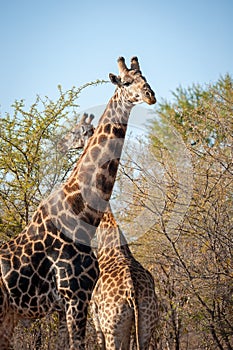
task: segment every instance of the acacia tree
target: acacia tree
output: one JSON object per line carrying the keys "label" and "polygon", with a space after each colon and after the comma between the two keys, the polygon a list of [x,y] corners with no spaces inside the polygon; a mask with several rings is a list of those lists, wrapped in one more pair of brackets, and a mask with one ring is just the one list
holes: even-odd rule
{"label": "acacia tree", "polygon": [[[154,221],[145,216],[145,220],[148,224],[148,231],[138,239],[137,243],[133,248],[136,255],[154,274],[158,294],[161,301],[161,327],[159,336],[161,349],[233,349],[233,280],[233,213],[232,209],[233,195],[233,164],[232,160],[233,140],[233,82],[231,76],[227,75],[214,84],[203,87],[195,85],[188,89],[178,88],[172,102],[163,101],[155,111],[155,116],[150,126],[150,140],[139,160],[130,155],[133,165],[124,166],[121,175],[126,175],[134,185],[130,187],[134,194],[126,197],[132,199],[128,206],[128,220],[136,220],[140,214],[140,210],[149,212]],[[151,152],[149,162],[145,163],[145,154]]]}
{"label": "acacia tree", "polygon": [[5,117],[1,117],[0,122],[0,220],[1,239],[6,239],[21,231],[24,226],[28,223],[34,210],[42,198],[48,194],[58,184],[62,182],[73,163],[74,159],[71,157],[63,157],[59,151],[57,145],[63,133],[73,126],[77,122],[78,114],[78,107],[77,100],[81,91],[85,88],[105,81],[94,81],[78,88],[74,87],[67,91],[63,92],[61,86],[58,86],[58,99],[54,101],[47,97],[43,98],[38,96],[33,104],[27,110],[23,100],[17,101],[13,104],[13,113],[7,113]]}

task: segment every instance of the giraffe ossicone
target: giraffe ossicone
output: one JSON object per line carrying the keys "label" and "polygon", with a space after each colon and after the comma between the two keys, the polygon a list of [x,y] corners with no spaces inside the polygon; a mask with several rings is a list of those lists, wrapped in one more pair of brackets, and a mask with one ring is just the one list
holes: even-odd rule
{"label": "giraffe ossicone", "polygon": [[[0,349],[5,350],[9,349],[15,325],[19,319],[34,319],[43,317],[50,312],[57,311],[62,315],[66,314],[66,321],[69,337],[69,344],[70,350],[83,350],[85,346],[85,333],[88,304],[99,273],[98,265],[90,243],[101,220],[110,199],[115,180],[127,127],[128,120],[131,110],[136,103],[144,102],[151,104],[156,102],[154,92],[141,74],[137,58],[133,58],[131,62],[131,69],[126,67],[124,59],[120,58],[118,62],[119,76],[111,75],[111,80],[117,87],[104,112],[94,133],[68,179],[57,192],[53,193],[39,205],[27,227],[13,239],[2,245],[0,249]],[[97,200],[101,200],[101,207],[98,206]]]}

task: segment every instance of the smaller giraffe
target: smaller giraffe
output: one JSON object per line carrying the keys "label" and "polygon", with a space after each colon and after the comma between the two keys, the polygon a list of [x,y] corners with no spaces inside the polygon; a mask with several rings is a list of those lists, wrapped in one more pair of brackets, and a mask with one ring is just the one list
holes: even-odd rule
{"label": "smaller giraffe", "polygon": [[98,259],[100,274],[96,285],[92,294],[91,305],[91,311],[97,334],[98,342],[102,350],[129,350],[130,346],[130,340],[133,324],[135,327],[137,350],[148,350],[152,336],[158,322],[158,304],[153,277],[133,256],[122,232],[118,226],[109,206],[103,217],[97,230],[98,248]]}
{"label": "smaller giraffe", "polygon": [[65,153],[69,150],[72,149],[82,149],[86,146],[87,142],[89,139],[94,133],[94,127],[92,123],[93,118],[94,120],[94,115],[92,114],[88,115],[87,113],[84,113],[80,120],[78,124],[73,127],[71,131],[66,134],[64,138],[61,139],[58,143],[58,150],[64,154]]}

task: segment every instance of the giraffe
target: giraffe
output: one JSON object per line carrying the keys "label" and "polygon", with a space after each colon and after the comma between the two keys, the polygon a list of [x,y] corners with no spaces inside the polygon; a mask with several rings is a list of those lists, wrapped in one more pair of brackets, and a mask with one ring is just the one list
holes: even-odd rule
{"label": "giraffe", "polygon": [[101,350],[130,350],[130,341],[133,325],[135,329],[136,345],[138,350],[148,350],[152,336],[158,323],[158,304],[153,277],[134,257],[131,252],[126,240],[116,221],[109,205],[108,209],[104,214],[96,233],[98,242],[98,259],[100,274],[92,294],[90,306],[91,312],[97,335],[97,339],[100,346]]}
{"label": "giraffe", "polygon": [[[96,330],[98,342],[102,350],[115,350],[122,349],[128,350],[130,346],[130,340],[133,324],[135,325],[136,341],[137,349],[142,350],[149,349],[151,339],[158,323],[158,304],[153,277],[134,257],[131,252],[123,233],[117,224],[109,204],[107,209],[102,218],[96,232],[98,243],[98,258],[100,274],[93,292],[91,300],[91,312]],[[68,147],[74,148],[79,137],[77,133],[74,137],[76,142],[67,144],[67,137],[64,139],[63,146],[67,151]]]}
{"label": "giraffe", "polygon": [[133,106],[138,103],[145,102],[152,105],[156,102],[155,94],[141,73],[137,57],[131,58],[131,67],[127,68],[124,58],[120,57],[118,61],[119,75],[109,74],[110,81],[116,85],[116,89],[105,110],[93,135],[89,140],[84,152],[77,162],[71,174],[64,184],[40,204],[27,227],[15,238],[3,244],[0,249],[0,350],[9,349],[11,339],[15,326],[19,319],[33,319],[40,318],[51,312],[57,311],[66,315],[66,323],[69,336],[69,350],[83,350],[85,346],[85,333],[88,304],[99,273],[97,261],[91,247],[91,242],[109,201],[115,180],[128,123],[128,119]]}
{"label": "giraffe", "polygon": [[92,114],[88,115],[87,113],[84,113],[81,118],[78,124],[75,125],[70,132],[67,133],[64,138],[61,139],[58,143],[58,150],[63,154],[65,154],[68,150],[73,149],[82,149],[86,146],[87,142],[94,132],[94,127],[92,123],[93,118],[94,120],[94,115]]}

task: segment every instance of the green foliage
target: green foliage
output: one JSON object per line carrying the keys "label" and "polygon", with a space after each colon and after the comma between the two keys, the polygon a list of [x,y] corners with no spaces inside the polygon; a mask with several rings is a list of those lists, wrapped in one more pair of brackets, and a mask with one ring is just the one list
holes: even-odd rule
{"label": "green foliage", "polygon": [[74,157],[63,157],[58,150],[57,144],[60,139],[62,134],[68,130],[77,122],[78,114],[77,110],[78,108],[77,100],[83,89],[101,83],[105,81],[95,81],[84,85],[78,88],[73,88],[63,93],[61,86],[58,86],[58,99],[53,101],[47,97],[43,98],[37,96],[35,101],[27,111],[24,101],[14,101],[12,114],[8,114],[0,119],[0,230],[2,239],[6,239],[21,231],[29,221],[33,212],[43,197],[50,193],[55,186],[63,181],[74,162]]}
{"label": "green foliage", "polygon": [[229,74],[224,77],[220,78],[217,83],[204,87],[196,85],[186,89],[179,87],[173,95],[174,99],[172,103],[165,101],[161,103],[156,111],[157,119],[152,121],[150,137],[155,147],[158,140],[153,137],[154,132],[158,127],[165,135],[167,129],[172,125],[181,133],[184,140],[193,145],[199,144],[205,147],[224,146],[227,141],[225,132],[227,128],[232,132],[232,109],[233,95],[232,97],[233,81]]}

